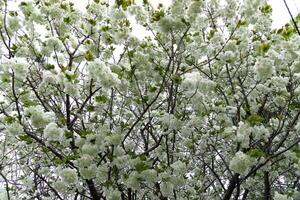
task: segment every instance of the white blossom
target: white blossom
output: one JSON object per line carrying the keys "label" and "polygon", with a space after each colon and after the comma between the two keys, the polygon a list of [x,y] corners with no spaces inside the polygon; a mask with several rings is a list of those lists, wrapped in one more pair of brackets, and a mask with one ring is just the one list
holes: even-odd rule
{"label": "white blossom", "polygon": [[44,132],[44,136],[47,140],[52,141],[61,141],[59,140],[63,139],[64,130],[63,129],[58,127],[56,123],[52,122],[50,123],[45,127]]}
{"label": "white blossom", "polygon": [[60,169],[59,173],[62,180],[64,182],[68,184],[73,184],[77,182],[78,180],[77,173],[75,169],[67,168],[65,168],[61,170]]}
{"label": "white blossom", "polygon": [[262,80],[266,80],[266,79],[271,77],[274,72],[274,66],[271,60],[267,58],[262,58],[257,61],[255,65],[255,69],[257,74],[257,77]]}
{"label": "white blossom", "polygon": [[291,198],[290,198],[286,195],[281,194],[276,191],[275,190],[274,200],[291,200]]}
{"label": "white blossom", "polygon": [[229,164],[230,169],[237,173],[242,174],[244,174],[248,168],[252,166],[254,161],[250,156],[240,151],[238,151],[235,155],[230,162],[230,166]]}

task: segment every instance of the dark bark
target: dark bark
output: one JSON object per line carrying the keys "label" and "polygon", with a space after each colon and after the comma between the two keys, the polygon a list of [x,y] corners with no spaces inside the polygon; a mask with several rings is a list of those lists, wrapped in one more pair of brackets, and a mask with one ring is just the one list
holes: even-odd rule
{"label": "dark bark", "polygon": [[229,185],[225,193],[225,195],[223,199],[221,200],[230,200],[230,199],[237,184],[239,180],[239,174],[235,173],[232,177],[229,183]]}
{"label": "dark bark", "polygon": [[101,196],[96,189],[93,181],[91,180],[86,180],[86,182],[88,186],[92,199],[93,200],[100,200],[101,198]]}
{"label": "dark bark", "polygon": [[264,200],[271,200],[271,190],[269,176],[269,172],[264,172]]}

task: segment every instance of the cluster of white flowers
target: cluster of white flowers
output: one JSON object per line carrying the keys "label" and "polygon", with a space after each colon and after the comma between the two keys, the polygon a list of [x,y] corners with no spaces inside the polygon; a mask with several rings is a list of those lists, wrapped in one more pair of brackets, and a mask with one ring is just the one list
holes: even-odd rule
{"label": "cluster of white flowers", "polygon": [[63,129],[58,127],[56,123],[52,122],[47,125],[46,126],[44,130],[44,137],[49,141],[59,141],[63,139],[64,130]]}
{"label": "cluster of white flowers", "polygon": [[106,136],[104,140],[106,145],[119,145],[122,141],[123,138],[121,134],[117,133],[113,133],[113,134]]}
{"label": "cluster of white flowers", "polygon": [[116,74],[112,73],[111,69],[106,65],[102,63],[100,59],[95,59],[94,61],[89,63],[88,66],[88,70],[87,68],[90,77],[94,79],[102,85],[107,88],[113,87],[114,86],[120,83],[120,81],[117,76]]}
{"label": "cluster of white flowers", "polygon": [[82,153],[87,155],[96,156],[98,152],[98,150],[97,146],[92,144],[87,143],[85,144],[81,147],[81,149]]}
{"label": "cluster of white flowers", "polygon": [[166,16],[159,20],[159,26],[162,32],[167,33],[173,30],[178,30],[183,29],[184,25],[185,27],[184,23],[177,18],[173,18],[170,16]]}
{"label": "cluster of white flowers", "polygon": [[78,167],[82,168],[90,166],[93,162],[93,157],[87,154],[83,154],[79,159],[78,158],[76,162],[75,162]]}
{"label": "cluster of white flowers", "polygon": [[225,61],[229,63],[233,62],[235,60],[236,56],[234,52],[232,51],[225,51],[224,53],[220,54],[220,59]]}
{"label": "cluster of white flowers", "polygon": [[199,86],[201,75],[197,72],[190,72],[192,73],[188,73],[184,74],[184,78],[182,84],[182,86],[183,88],[188,90],[188,95],[192,95]]}
{"label": "cluster of white flowers", "polygon": [[46,112],[42,111],[44,110],[42,106],[38,105],[39,106],[32,106],[25,110],[25,114],[30,116],[30,119],[33,126],[37,128],[42,128],[44,127],[51,122],[55,121],[55,114],[52,112]]}
{"label": "cluster of white flowers", "polygon": [[258,140],[263,139],[264,141],[268,141],[269,135],[270,137],[270,131],[263,125],[259,125],[261,126],[255,126],[251,129],[253,129],[252,132],[255,140]]}
{"label": "cluster of white flowers", "polygon": [[130,173],[128,178],[126,179],[125,184],[130,188],[134,189],[138,189],[140,185],[140,179],[139,181],[140,175],[139,176],[138,172],[134,171]]}
{"label": "cluster of white flowers", "polygon": [[238,151],[235,155],[230,162],[229,168],[235,172],[240,174],[244,174],[248,168],[252,166],[255,160],[253,158],[246,154],[240,151]]}
{"label": "cluster of white flowers", "polygon": [[73,184],[77,182],[78,180],[78,178],[77,173],[75,169],[67,168],[63,168],[65,169],[59,170],[59,174],[63,182],[70,184]]}
{"label": "cluster of white flowers", "polygon": [[173,168],[173,173],[176,175],[183,175],[185,173],[186,169],[186,164],[179,160],[175,162],[170,166]]}
{"label": "cluster of white flowers", "polygon": [[282,96],[277,95],[274,99],[274,101],[275,105],[280,107],[284,107],[286,103],[286,99]]}
{"label": "cluster of white flowers", "polygon": [[55,74],[50,71],[46,70],[48,71],[43,71],[43,77],[42,75],[43,79],[42,77],[43,82],[45,82],[47,84],[55,84],[57,83],[57,79]]}
{"label": "cluster of white flowers", "polygon": [[239,125],[237,130],[236,141],[240,143],[242,147],[247,148],[249,147],[250,138],[249,138],[252,131],[251,126],[250,128],[249,124],[243,122],[239,122]]}
{"label": "cluster of white flowers", "polygon": [[13,32],[17,31],[21,27],[19,23],[19,19],[16,17],[9,17],[8,20],[8,25],[9,29]]}
{"label": "cluster of white flowers", "polygon": [[64,91],[67,95],[68,94],[73,97],[79,97],[79,94],[78,85],[71,82],[70,81],[66,81],[64,84]]}
{"label": "cluster of white flowers", "polygon": [[173,115],[171,114],[166,113],[160,118],[162,126],[169,129],[170,130],[178,130],[180,127],[182,123]]}
{"label": "cluster of white flowers", "polygon": [[199,91],[203,93],[204,94],[209,94],[215,90],[216,84],[214,81],[204,78],[202,78],[199,83],[200,86],[201,84],[201,87],[199,87]]}
{"label": "cluster of white flowers", "polygon": [[142,177],[146,182],[151,183],[155,183],[153,182],[157,181],[157,171],[153,169],[149,169],[145,170],[140,173],[140,177]]}
{"label": "cluster of white flowers", "polygon": [[203,2],[201,1],[192,1],[190,5],[189,4],[188,15],[190,20],[193,21],[197,18],[198,15],[201,11]]}
{"label": "cluster of white flowers", "polygon": [[68,184],[67,186],[66,182],[59,180],[58,180],[52,184],[53,188],[58,192],[63,193],[69,188],[67,188]]}
{"label": "cluster of white flowers", "polygon": [[292,65],[291,67],[293,72],[296,73],[300,73],[300,61],[298,60],[296,60]]}
{"label": "cluster of white flowers", "polygon": [[289,78],[287,77],[275,76],[271,78],[269,82],[272,86],[271,85],[272,92],[277,93],[287,94],[287,91],[286,86],[287,86],[289,82]]}
{"label": "cluster of white flowers", "polygon": [[145,12],[143,7],[136,5],[132,5],[134,6],[130,6],[128,9],[128,11],[132,16],[133,14],[135,18],[138,23],[145,23],[147,20],[146,16],[144,12]]}
{"label": "cluster of white flowers", "polygon": [[13,123],[6,125],[6,130],[9,134],[14,135],[12,136],[18,135],[23,133],[23,127],[17,122],[13,122]]}
{"label": "cluster of white flowers", "polygon": [[23,62],[20,60],[13,59],[11,60],[7,60],[7,62],[4,62],[1,67],[3,67],[3,72],[6,72],[13,73],[15,78],[18,80],[24,80],[26,77],[29,67],[29,65],[27,63]]}
{"label": "cluster of white flowers", "polygon": [[173,196],[173,191],[174,187],[172,183],[171,182],[167,182],[163,181],[162,183],[161,181],[160,187],[162,194],[167,197],[172,196]]}
{"label": "cluster of white flowers", "polygon": [[291,200],[291,198],[290,198],[286,195],[281,194],[276,191],[274,196],[274,200]]}
{"label": "cluster of white flowers", "polygon": [[275,70],[272,60],[271,60],[268,58],[259,58],[255,65],[255,71],[257,75],[258,79],[263,80],[265,80],[269,78],[274,74]]}
{"label": "cluster of white flowers", "polygon": [[79,169],[80,174],[83,178],[88,180],[89,179],[95,178],[96,176],[97,168],[96,164],[92,164],[92,165],[86,167],[80,168]]}
{"label": "cluster of white flowers", "polygon": [[116,189],[111,188],[105,192],[106,198],[110,200],[117,200],[121,199],[121,195],[120,191]]}
{"label": "cluster of white flowers", "polygon": [[101,165],[99,165],[96,172],[96,178],[97,182],[103,183],[104,182],[107,180],[108,176],[109,167],[107,165],[103,164]]}

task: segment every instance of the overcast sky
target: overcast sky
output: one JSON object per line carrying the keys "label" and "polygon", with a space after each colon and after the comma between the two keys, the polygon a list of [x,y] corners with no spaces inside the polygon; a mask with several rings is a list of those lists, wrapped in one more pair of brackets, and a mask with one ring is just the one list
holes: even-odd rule
{"label": "overcast sky", "polygon": [[[277,28],[280,27],[290,20],[290,17],[283,1],[284,0],[269,0],[270,4],[272,5],[273,11],[273,27]],[[287,3],[293,15],[294,16],[296,16],[298,12],[299,14],[300,8],[300,0],[286,0]]]}

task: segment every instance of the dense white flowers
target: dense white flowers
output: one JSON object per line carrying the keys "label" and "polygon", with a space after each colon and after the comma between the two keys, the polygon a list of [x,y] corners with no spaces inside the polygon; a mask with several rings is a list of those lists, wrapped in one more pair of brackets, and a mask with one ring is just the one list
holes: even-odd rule
{"label": "dense white flowers", "polygon": [[186,164],[179,160],[175,162],[170,166],[174,169],[173,170],[174,174],[179,175],[181,175],[185,173],[186,169]]}
{"label": "dense white flowers", "polygon": [[140,175],[143,179],[149,183],[154,182],[157,180],[157,174],[156,170],[152,169],[148,169],[143,171],[140,173]]}
{"label": "dense white flowers", "polygon": [[20,27],[21,27],[19,23],[19,19],[15,17],[11,17],[9,18],[8,19],[8,23],[9,29],[13,32],[17,31]]}
{"label": "dense white flowers", "polygon": [[108,199],[113,200],[117,200],[121,199],[121,192],[119,190],[115,189],[110,189],[105,192],[107,196]]}
{"label": "dense white flowers", "polygon": [[47,140],[52,141],[59,141],[63,139],[64,130],[63,129],[58,127],[56,123],[52,122],[50,123],[45,127],[44,132],[44,136]]}
{"label": "dense white flowers", "polygon": [[18,135],[23,133],[23,128],[19,123],[15,122],[14,122],[13,123],[6,125],[6,129],[9,134],[14,135],[12,136]]}
{"label": "dense white flowers", "polygon": [[73,184],[77,182],[78,180],[77,173],[75,169],[67,168],[63,169],[59,171],[60,178],[61,176],[62,181],[68,184]]}
{"label": "dense white flowers", "polygon": [[80,174],[83,178],[88,180],[89,179],[95,178],[96,177],[96,173],[97,167],[94,163],[93,165],[91,165],[87,167],[79,168],[79,172]]}
{"label": "dense white flowers", "polygon": [[281,194],[276,191],[274,196],[274,200],[291,200],[291,198],[290,198],[286,195]]}
{"label": "dense white flowers", "polygon": [[[276,31],[271,30],[271,8],[265,0],[173,0],[170,8],[163,5],[153,6],[149,0],[144,2],[101,0],[82,1],[82,6],[75,1],[55,0],[39,1],[24,0],[19,1],[1,1],[0,24],[2,28],[0,70],[0,108],[1,114],[0,149],[1,171],[8,179],[11,199],[28,199],[36,195],[43,199],[99,199],[118,200],[123,198],[146,199],[217,199],[226,195],[232,199],[239,186],[240,192],[239,198],[248,192],[248,198],[263,198],[264,173],[269,172],[271,195],[275,200],[287,200],[295,190],[289,186],[295,182],[295,175],[300,175],[299,140],[300,124],[299,120],[300,70],[299,52],[300,40],[290,24]],[[241,181],[232,191],[228,189],[237,172]]]}
{"label": "dense white flowers", "polygon": [[117,83],[118,85],[120,81],[118,78],[116,74],[112,73],[112,72],[109,66],[105,65],[100,59],[95,59],[95,60],[88,64],[88,72],[91,78],[92,78],[96,80],[102,85],[105,87],[109,88],[115,86]]}
{"label": "dense white flowers", "polygon": [[160,188],[163,195],[169,197],[167,196],[171,196],[173,195],[173,191],[174,187],[172,183],[170,182],[163,182],[160,184]]}
{"label": "dense white flowers", "polygon": [[268,78],[270,78],[274,72],[274,66],[272,60],[271,60],[268,58],[262,58],[258,60],[255,65],[255,69],[257,74],[258,79],[265,80]]}
{"label": "dense white flowers", "polygon": [[42,111],[45,109],[42,106],[38,105],[39,106],[34,106],[30,107],[25,111],[26,115],[30,116],[30,119],[33,126],[37,128],[41,128],[45,127],[48,123],[53,122],[55,119],[55,114],[52,112],[46,112]]}
{"label": "dense white flowers", "polygon": [[252,158],[248,155],[240,151],[238,151],[235,155],[230,162],[230,166],[229,164],[230,169],[237,173],[242,174],[244,174],[248,168],[254,164],[254,159]]}
{"label": "dense white flowers", "polygon": [[239,143],[240,141],[241,146],[246,148],[249,147],[250,138],[249,138],[252,131],[251,126],[250,128],[249,124],[243,122],[239,122],[239,126],[237,130],[237,134],[236,139]]}

